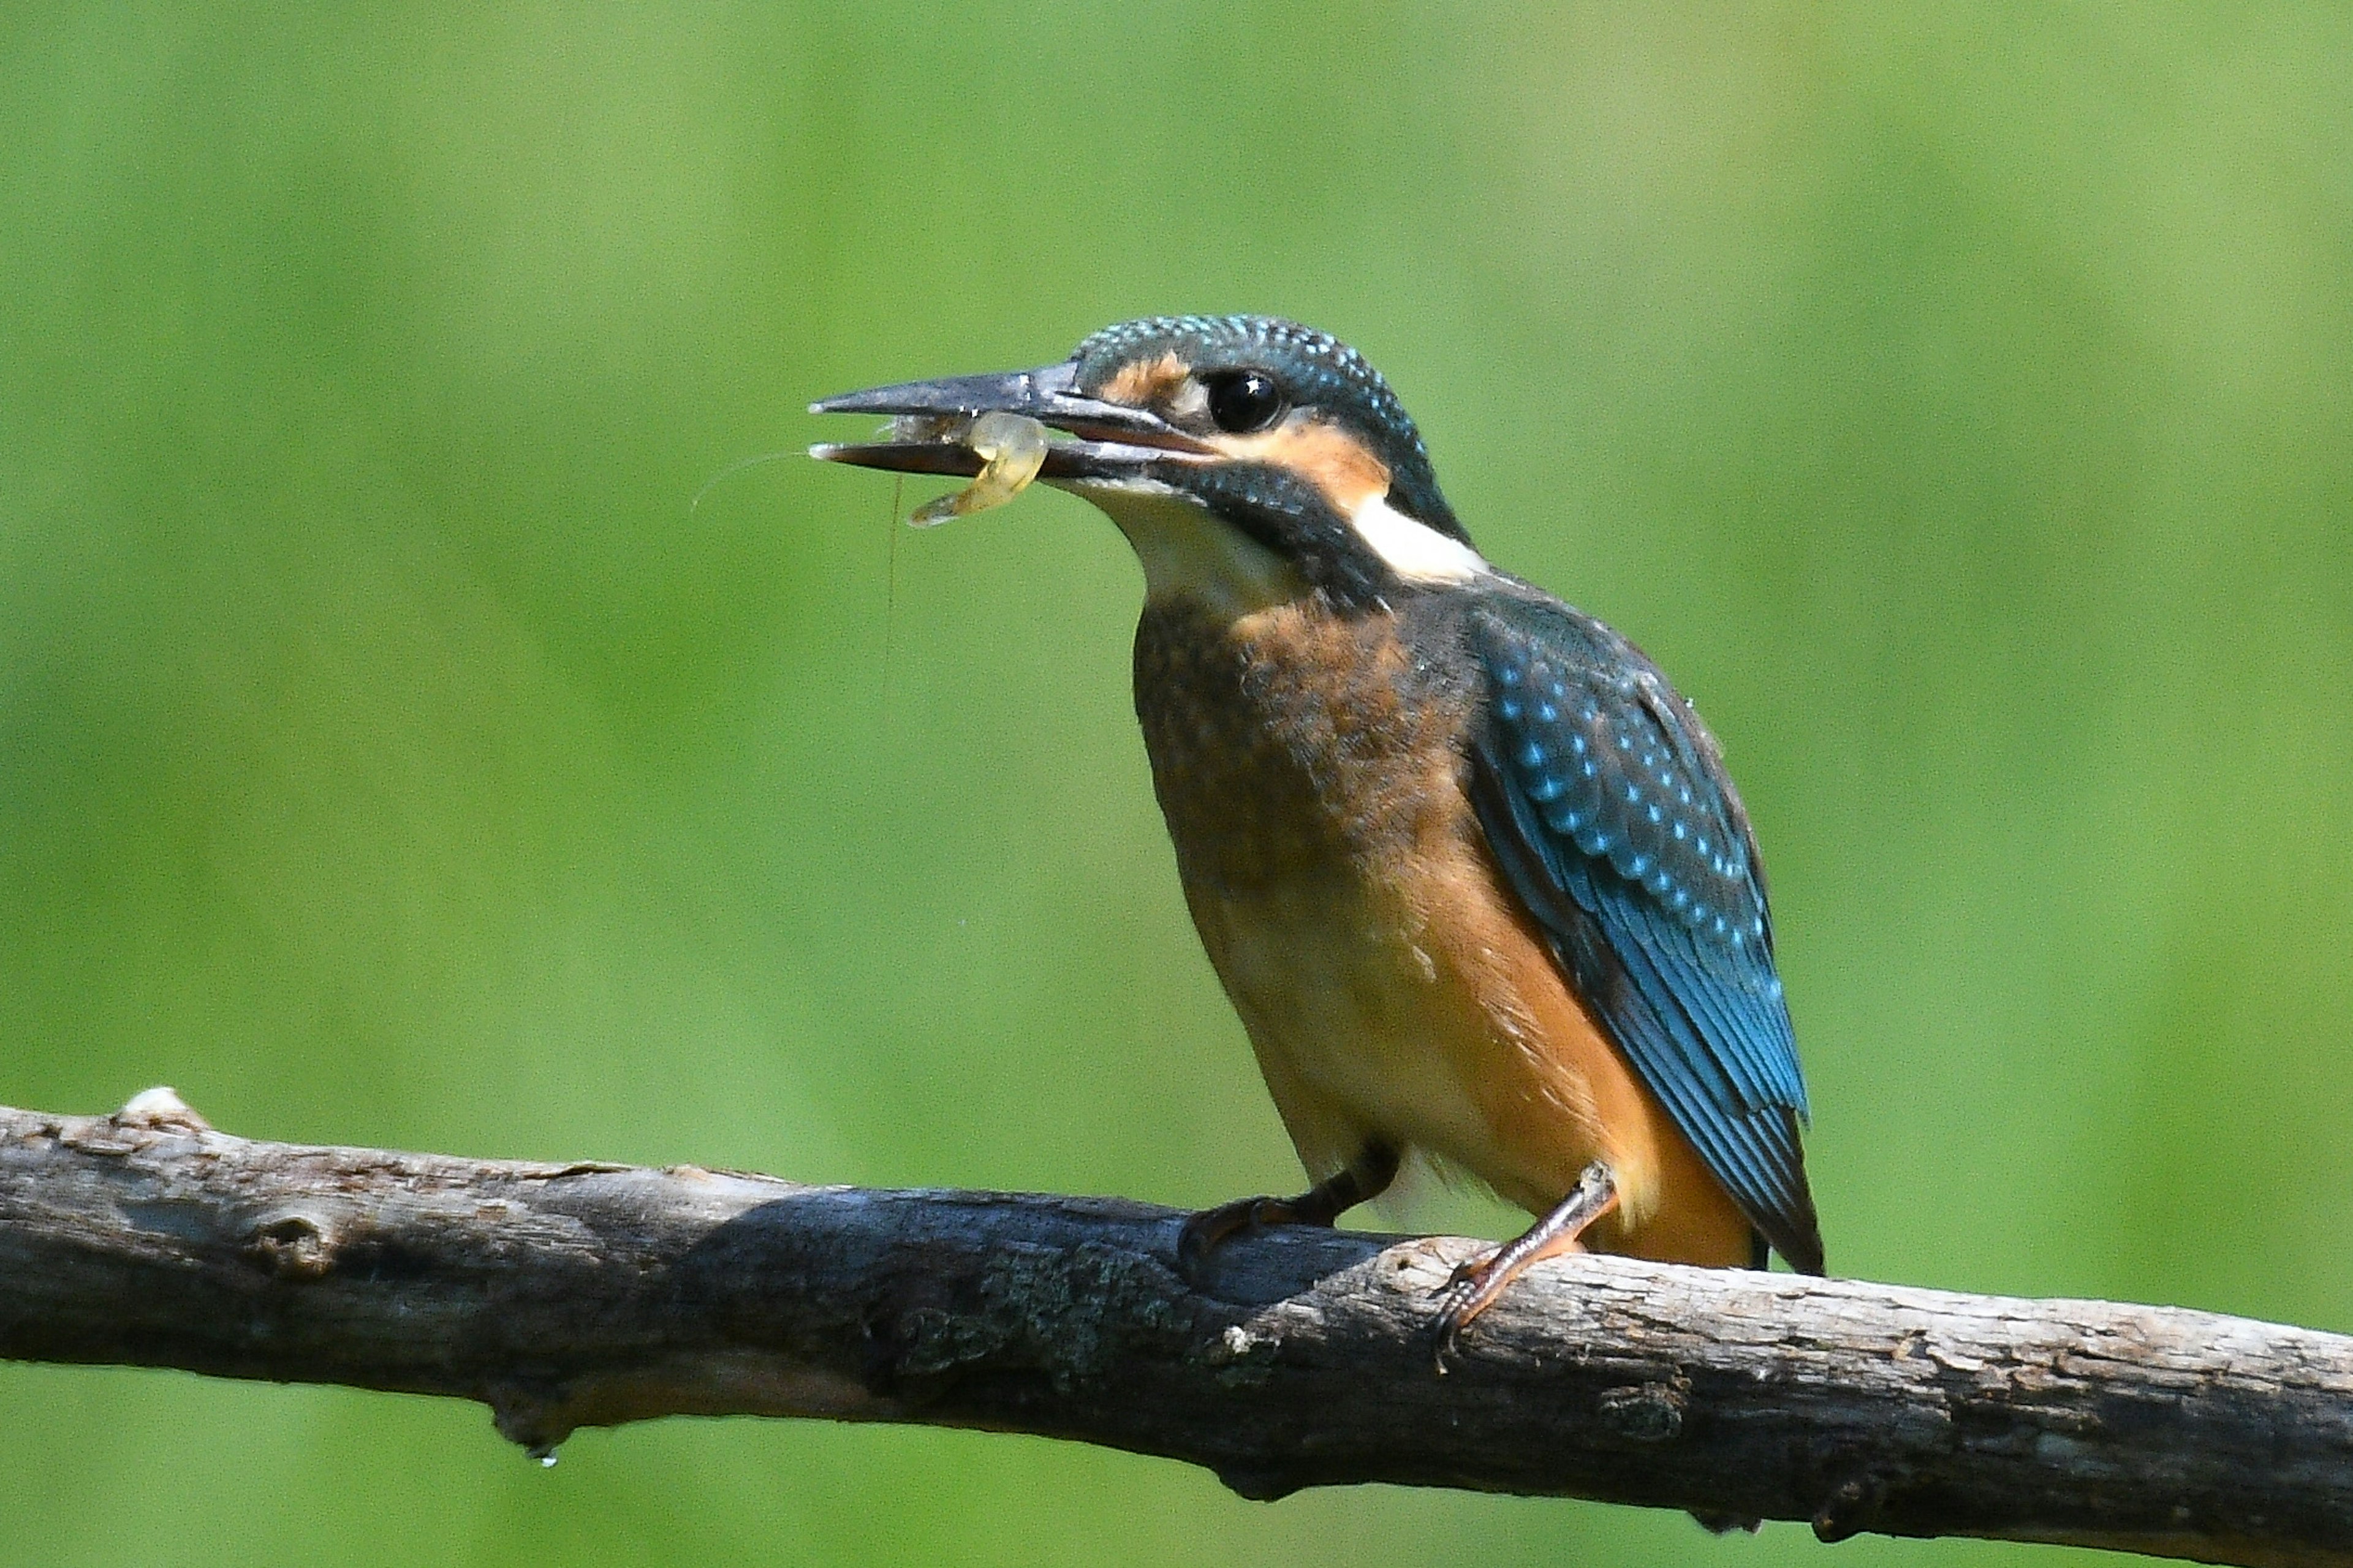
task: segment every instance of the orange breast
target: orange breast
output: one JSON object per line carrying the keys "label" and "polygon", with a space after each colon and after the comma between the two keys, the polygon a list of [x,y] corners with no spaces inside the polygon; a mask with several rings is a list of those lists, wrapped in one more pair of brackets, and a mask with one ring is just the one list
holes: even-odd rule
{"label": "orange breast", "polygon": [[1149,605],[1135,646],[1137,707],[1189,906],[1211,960],[1241,1016],[1279,1110],[1311,1174],[1335,1172],[1372,1139],[1426,1152],[1535,1213],[1551,1207],[1595,1157],[1612,1165],[1622,1205],[1589,1238],[1608,1249],[1693,1262],[1746,1264],[1750,1228],[1582,1005],[1493,865],[1464,790],[1470,765],[1463,743],[1477,695],[1409,657],[1390,612],[1339,616],[1309,598],[1225,620],[1180,598]]}

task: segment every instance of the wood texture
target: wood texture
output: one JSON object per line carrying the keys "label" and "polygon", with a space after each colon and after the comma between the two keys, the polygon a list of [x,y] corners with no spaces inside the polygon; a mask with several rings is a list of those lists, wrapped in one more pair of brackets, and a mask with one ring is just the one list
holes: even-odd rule
{"label": "wood texture", "polygon": [[0,1357],[178,1367],[214,1374],[431,1393],[484,1401],[509,1438],[544,1452],[575,1428],[671,1415],[742,1413],[930,1423],[1048,1434],[1200,1463],[1253,1499],[1317,1485],[1383,1480],[1682,1508],[1712,1518],[1808,1519],[1826,1540],[1868,1531],[2064,1542],[2246,1564],[2353,1564],[2353,1339],[2186,1310],[2086,1301],[2026,1300],[1582,1257],[1540,1267],[1474,1325],[1442,1374],[1428,1331],[1431,1294],[1478,1243],[1289,1230],[1238,1239],[1197,1289],[1175,1271],[1178,1213],[1112,1199],[818,1188],[702,1169],[528,1163],[245,1141],[217,1133],[162,1090],[108,1118],[0,1110]]}

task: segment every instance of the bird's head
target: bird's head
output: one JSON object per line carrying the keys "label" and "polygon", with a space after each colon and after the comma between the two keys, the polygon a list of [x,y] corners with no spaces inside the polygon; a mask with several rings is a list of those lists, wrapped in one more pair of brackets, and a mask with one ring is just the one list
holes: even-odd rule
{"label": "bird's head", "polygon": [[[1467,581],[1489,570],[1440,493],[1418,430],[1380,374],[1353,350],[1324,333],[1274,317],[1155,317],[1113,326],[1088,337],[1067,361],[1036,370],[902,384],[822,400],[813,412],[955,417],[1000,411],[1030,416],[1064,436],[1050,445],[1039,478],[1092,500],[1120,525],[1142,558],[1150,595],[1189,595],[1241,609],[1316,592],[1341,606],[1376,604],[1419,587]],[[955,440],[917,438],[813,447],[819,458],[901,471],[974,474],[978,459]]]}

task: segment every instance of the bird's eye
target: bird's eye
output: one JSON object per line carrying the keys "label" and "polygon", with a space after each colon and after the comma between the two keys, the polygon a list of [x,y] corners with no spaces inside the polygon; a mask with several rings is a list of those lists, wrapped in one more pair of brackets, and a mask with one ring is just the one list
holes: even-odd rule
{"label": "bird's eye", "polygon": [[1208,405],[1212,419],[1220,429],[1232,434],[1247,434],[1263,430],[1274,424],[1286,411],[1285,399],[1273,379],[1261,371],[1243,370],[1219,374],[1207,378]]}

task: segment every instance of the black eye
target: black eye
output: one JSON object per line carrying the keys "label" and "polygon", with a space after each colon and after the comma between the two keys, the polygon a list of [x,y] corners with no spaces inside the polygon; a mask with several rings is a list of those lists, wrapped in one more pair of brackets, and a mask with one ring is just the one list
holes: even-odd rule
{"label": "black eye", "polygon": [[1246,370],[1218,374],[1207,378],[1208,413],[1218,426],[1228,433],[1245,434],[1263,430],[1274,424],[1286,411],[1285,400],[1272,378],[1261,372]]}

